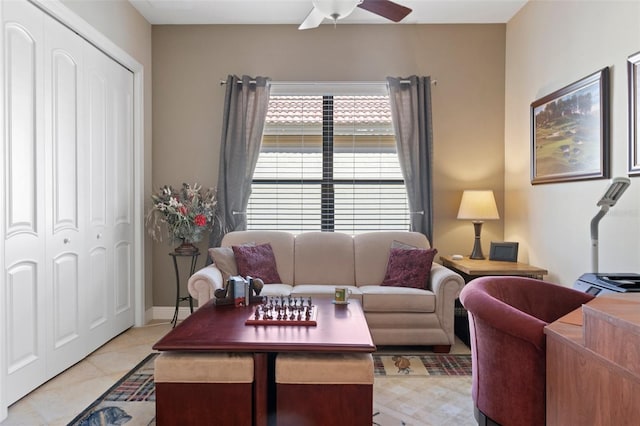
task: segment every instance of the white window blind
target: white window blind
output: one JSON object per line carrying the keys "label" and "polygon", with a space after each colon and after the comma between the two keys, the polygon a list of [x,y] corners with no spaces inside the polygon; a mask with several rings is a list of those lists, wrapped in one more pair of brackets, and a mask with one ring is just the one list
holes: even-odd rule
{"label": "white window blind", "polygon": [[[375,230],[408,230],[409,222],[406,191],[397,156],[388,97],[384,95],[300,94],[304,89],[296,85],[296,95],[271,95],[260,153],[252,183],[252,191],[247,211],[248,229],[286,230],[294,233],[316,230],[356,233]],[[310,92],[317,93],[320,87],[316,84]]]}

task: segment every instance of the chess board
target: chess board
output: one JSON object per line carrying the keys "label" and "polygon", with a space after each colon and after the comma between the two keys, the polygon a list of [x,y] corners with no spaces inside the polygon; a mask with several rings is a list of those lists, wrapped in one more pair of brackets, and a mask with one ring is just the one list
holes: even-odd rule
{"label": "chess board", "polygon": [[246,320],[245,325],[266,325],[289,326],[317,326],[317,307],[310,302],[312,301],[304,302],[300,300],[296,303],[279,302],[272,300],[267,300],[263,303],[255,306],[254,310],[250,317]]}

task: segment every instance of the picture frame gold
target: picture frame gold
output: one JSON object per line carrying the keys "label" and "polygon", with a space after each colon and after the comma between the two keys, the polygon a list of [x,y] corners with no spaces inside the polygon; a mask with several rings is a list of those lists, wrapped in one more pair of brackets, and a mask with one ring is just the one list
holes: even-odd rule
{"label": "picture frame gold", "polygon": [[533,102],[530,107],[531,125],[531,184],[537,184],[609,178],[610,114],[609,67],[606,67],[594,73]]}

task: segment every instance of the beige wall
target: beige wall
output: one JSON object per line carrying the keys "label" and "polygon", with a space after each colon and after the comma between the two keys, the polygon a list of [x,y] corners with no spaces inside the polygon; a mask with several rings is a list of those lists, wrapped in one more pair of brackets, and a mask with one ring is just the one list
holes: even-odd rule
{"label": "beige wall", "polygon": [[[466,188],[486,188],[495,190],[501,216],[503,212],[504,140],[504,79],[505,25],[354,25],[322,26],[317,29],[301,32],[294,26],[153,26],[153,33],[153,135],[153,187],[196,181],[208,186],[216,186],[224,88],[218,82],[229,74],[267,75],[275,81],[383,81],[387,76],[429,75],[438,82],[433,88],[435,223],[434,245],[443,254],[470,253],[473,240],[472,224],[455,219],[462,190]],[[154,245],[154,306],[170,306],[175,301],[175,283],[168,253],[172,248],[164,242]],[[501,220],[486,223],[483,232],[484,250],[488,254],[490,240],[501,241],[503,225]]]}
{"label": "beige wall", "polygon": [[[152,159],[151,155],[152,133],[152,101],[151,90],[152,86],[151,59],[151,26],[127,0],[62,0],[62,3],[143,65],[144,69],[144,177],[145,199],[149,200],[151,192],[151,185]],[[148,240],[145,244],[145,306],[148,310],[152,305],[152,284],[153,274],[150,244]]]}
{"label": "beige wall", "polygon": [[[507,24],[505,104],[505,239],[522,242],[520,259],[550,270],[549,280],[569,286],[583,273],[591,271],[590,220],[598,211],[596,203],[608,185],[606,180],[548,184],[532,186],[530,182],[530,143],[529,106],[531,102],[607,66],[611,67],[611,176],[627,176],[627,100],[626,57],[640,50],[640,1],[535,1],[530,2]],[[640,178],[633,178],[631,186],[618,203],[600,222],[600,270],[607,272],[640,272]]]}

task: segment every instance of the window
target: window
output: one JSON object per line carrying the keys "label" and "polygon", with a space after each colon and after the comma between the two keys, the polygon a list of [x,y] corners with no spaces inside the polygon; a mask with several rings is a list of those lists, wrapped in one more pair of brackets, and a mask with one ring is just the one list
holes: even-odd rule
{"label": "window", "polygon": [[262,143],[252,185],[252,192],[247,211],[248,229],[285,230],[296,233],[315,230],[355,233],[376,230],[409,230],[409,216],[406,191],[396,152],[396,146],[386,85],[378,84],[373,95],[370,90],[358,90],[358,85],[352,86],[349,93],[320,85],[307,86],[311,94],[304,93],[305,86],[297,86],[294,94],[273,84]]}

